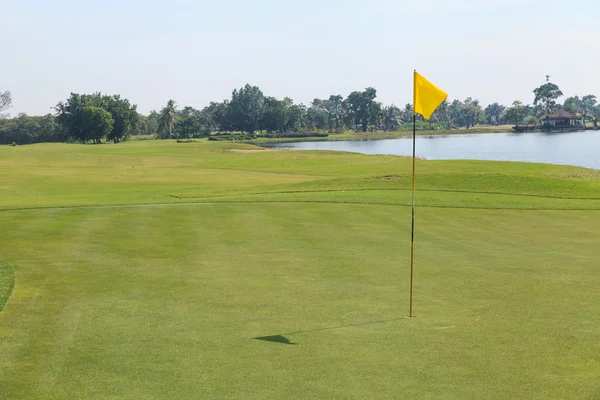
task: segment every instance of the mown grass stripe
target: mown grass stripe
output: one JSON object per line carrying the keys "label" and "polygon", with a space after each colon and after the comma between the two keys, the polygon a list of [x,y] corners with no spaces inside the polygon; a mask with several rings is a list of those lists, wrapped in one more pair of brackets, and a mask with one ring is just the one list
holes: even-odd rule
{"label": "mown grass stripe", "polygon": [[15,282],[15,278],[14,271],[10,265],[6,262],[0,261],[0,312],[3,310],[13,290]]}
{"label": "mown grass stripe", "polygon": [[[352,190],[337,190],[260,192],[261,193],[183,198],[172,197],[174,201],[168,202],[162,202],[110,204],[66,205],[19,207],[4,209],[0,211],[15,211],[49,209],[81,209],[159,206],[205,204],[226,204],[293,203],[367,204],[376,205],[410,206],[410,200],[392,196],[379,197],[376,193],[391,193],[390,189],[370,190],[354,189]],[[549,196],[483,192],[435,190],[422,190],[418,192],[424,195],[430,192],[431,196],[419,197],[418,206],[426,208],[488,209],[493,210],[501,209],[512,210],[596,210],[600,209],[600,199],[575,197],[569,198]],[[516,200],[516,199],[532,199],[526,204]],[[397,194],[410,192],[403,190],[397,190]],[[293,195],[304,195],[300,198],[289,196]],[[446,196],[450,194],[457,196],[452,198]],[[326,194],[338,195],[321,197]],[[468,197],[475,195],[480,197]]]}
{"label": "mown grass stripe", "polygon": [[[505,195],[525,197],[556,199],[579,200],[600,200],[600,197],[584,197],[562,196],[543,195],[522,193],[491,191],[454,190],[448,189],[416,189],[416,192],[426,192],[463,193],[489,195]],[[244,196],[255,195],[286,194],[315,193],[353,192],[378,191],[392,191],[405,192],[413,190],[409,188],[405,189],[401,188],[343,188],[341,189],[325,189],[303,190],[292,190],[270,191],[253,192],[243,193]],[[213,195],[202,196],[170,195],[168,196],[178,199],[200,199],[209,198],[232,197],[239,197],[241,194],[234,194],[230,195],[224,194],[217,194]]]}
{"label": "mown grass stripe", "polygon": [[[36,207],[14,208],[0,209],[0,212],[8,212],[48,210],[65,210],[88,209],[103,208],[110,209],[144,207],[186,206],[201,205],[205,206],[216,205],[241,204],[284,204],[288,203],[299,204],[337,204],[390,206],[399,207],[411,207],[410,203],[393,203],[358,201],[328,200],[260,200],[254,199],[250,200],[236,199],[232,195],[232,200],[216,201],[203,201],[203,198],[192,198],[199,201],[194,201],[167,203],[127,204],[116,204],[110,205],[106,204],[88,205]],[[499,206],[495,207],[489,206],[434,205],[430,204],[419,204],[418,208],[446,209],[499,210],[524,211],[596,211],[600,210],[600,203],[597,208],[571,207],[567,208],[549,207],[521,207]],[[573,198],[572,200],[597,200],[595,199],[581,199]],[[227,196],[218,196],[222,199]]]}

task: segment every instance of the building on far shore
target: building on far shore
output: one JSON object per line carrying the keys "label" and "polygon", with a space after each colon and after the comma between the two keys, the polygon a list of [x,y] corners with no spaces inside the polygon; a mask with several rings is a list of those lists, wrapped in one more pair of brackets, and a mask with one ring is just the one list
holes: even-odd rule
{"label": "building on far shore", "polygon": [[542,123],[541,130],[549,132],[554,131],[572,131],[585,130],[584,119],[583,115],[571,113],[563,109],[559,109],[550,115],[542,119]]}

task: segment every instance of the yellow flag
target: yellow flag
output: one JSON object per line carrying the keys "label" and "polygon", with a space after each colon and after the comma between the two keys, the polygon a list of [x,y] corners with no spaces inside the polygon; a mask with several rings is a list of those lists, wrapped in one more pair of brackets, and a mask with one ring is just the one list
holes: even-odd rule
{"label": "yellow flag", "polygon": [[421,75],[415,71],[414,74],[414,111],[422,115],[428,121],[433,113],[442,102],[447,99],[448,94],[436,86],[434,85]]}

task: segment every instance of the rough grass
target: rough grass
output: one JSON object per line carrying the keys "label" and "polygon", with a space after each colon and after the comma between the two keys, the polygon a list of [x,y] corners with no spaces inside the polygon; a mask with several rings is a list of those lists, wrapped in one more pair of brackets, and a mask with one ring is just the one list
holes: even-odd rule
{"label": "rough grass", "polygon": [[410,159],[327,152],[232,153],[231,144],[142,141],[100,146],[60,145],[0,147],[0,168],[10,171],[0,176],[0,256],[13,266],[19,283],[0,317],[0,397],[9,399],[104,398],[363,399],[368,398],[471,399],[592,399],[600,397],[600,302],[598,258],[600,243],[599,171],[552,165],[464,161],[418,161],[415,299],[416,320],[407,320],[410,219],[409,192]]}

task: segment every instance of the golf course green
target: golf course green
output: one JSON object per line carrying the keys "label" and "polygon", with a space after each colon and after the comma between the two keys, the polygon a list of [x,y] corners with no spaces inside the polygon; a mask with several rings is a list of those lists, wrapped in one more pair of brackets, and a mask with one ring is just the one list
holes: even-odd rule
{"label": "golf course green", "polygon": [[250,145],[219,142],[130,141],[116,145],[43,144],[0,148],[0,399],[600,399],[600,171],[574,167],[524,163],[469,161],[417,161],[414,319],[408,319],[411,204],[410,158],[310,151],[266,151]]}

